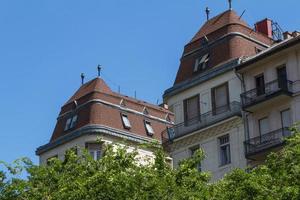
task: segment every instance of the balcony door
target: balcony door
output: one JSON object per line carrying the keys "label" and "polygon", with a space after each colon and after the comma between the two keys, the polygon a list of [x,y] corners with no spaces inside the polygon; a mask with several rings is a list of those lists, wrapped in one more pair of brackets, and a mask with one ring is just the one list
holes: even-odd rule
{"label": "balcony door", "polygon": [[224,84],[214,88],[212,88],[212,103],[213,113],[214,115],[222,113],[229,110],[229,94],[228,83],[226,83]]}
{"label": "balcony door", "polygon": [[256,88],[256,92],[257,96],[259,96],[265,94],[265,88],[264,75],[262,74],[255,77]]}
{"label": "balcony door", "polygon": [[184,117],[185,125],[188,126],[196,123],[199,122],[200,118],[200,104],[199,95],[197,95],[188,99],[184,100]]}
{"label": "balcony door", "polygon": [[291,118],[290,109],[286,109],[288,110],[281,111],[281,117],[282,127],[285,128],[285,127],[288,128],[291,126],[292,122],[291,123]]}
{"label": "balcony door", "polygon": [[269,126],[268,119],[267,117],[259,120],[259,132],[261,136],[267,134],[269,131]]}
{"label": "balcony door", "polygon": [[278,83],[278,87],[281,89],[287,89],[287,75],[286,68],[285,66],[283,67],[277,68]]}

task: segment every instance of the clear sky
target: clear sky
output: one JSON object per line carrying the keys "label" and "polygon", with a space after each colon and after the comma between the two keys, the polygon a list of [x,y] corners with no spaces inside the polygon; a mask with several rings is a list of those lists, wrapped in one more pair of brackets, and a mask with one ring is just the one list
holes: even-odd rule
{"label": "clear sky", "polygon": [[[0,160],[10,162],[17,158],[24,156],[30,157],[36,164],[39,160],[35,155],[35,149],[39,146],[47,143],[53,131],[60,108],[80,85],[80,73],[84,72],[88,81],[97,75],[96,67],[98,63],[103,65],[103,77],[113,90],[117,91],[119,84],[123,93],[132,97],[137,90],[137,97],[153,103],[162,102],[162,92],[172,85],[179,65],[179,60],[184,46],[198,30],[205,20],[205,7],[210,6],[212,16],[224,11],[228,8],[227,0],[78,0],[0,0],[0,98]],[[251,26],[257,21],[267,17],[277,21],[284,30],[299,30],[300,23],[299,0],[276,1],[272,0],[233,0],[233,7],[240,14],[247,9],[243,17]]]}

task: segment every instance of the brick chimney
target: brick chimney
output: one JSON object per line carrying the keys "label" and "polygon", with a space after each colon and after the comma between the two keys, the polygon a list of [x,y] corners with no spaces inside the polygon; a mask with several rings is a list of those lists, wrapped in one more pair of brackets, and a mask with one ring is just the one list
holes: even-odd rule
{"label": "brick chimney", "polygon": [[272,20],[266,18],[266,19],[263,20],[256,23],[255,26],[256,32],[262,33],[263,34],[269,37],[269,38],[273,38],[272,27]]}

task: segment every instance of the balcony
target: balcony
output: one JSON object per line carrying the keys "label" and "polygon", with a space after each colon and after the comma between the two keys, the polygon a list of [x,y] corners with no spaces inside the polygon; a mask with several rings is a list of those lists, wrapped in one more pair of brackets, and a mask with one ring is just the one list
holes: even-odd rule
{"label": "balcony", "polygon": [[242,106],[244,110],[250,111],[252,112],[263,107],[269,102],[280,100],[285,100],[286,97],[290,97],[293,93],[292,90],[293,82],[288,80],[281,80],[279,79],[265,84],[264,87],[256,88],[241,94]]}
{"label": "balcony", "polygon": [[233,102],[228,105],[224,106],[203,114],[195,118],[176,125],[172,128],[168,128],[168,129],[162,132],[162,142],[164,143],[173,141],[173,140],[187,135],[193,132],[207,127],[227,119],[232,117],[235,116],[241,116],[241,109],[240,102]]}
{"label": "balcony", "polygon": [[258,159],[258,158],[266,155],[270,150],[275,149],[281,146],[284,142],[284,138],[291,136],[291,132],[286,128],[283,128],[276,130],[260,136],[249,139],[244,142],[245,148],[245,153],[247,158],[250,159]]}

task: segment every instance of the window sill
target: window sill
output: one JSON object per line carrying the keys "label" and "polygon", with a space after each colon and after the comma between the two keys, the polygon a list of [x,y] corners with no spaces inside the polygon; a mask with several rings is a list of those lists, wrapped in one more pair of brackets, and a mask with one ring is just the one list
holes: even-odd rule
{"label": "window sill", "polygon": [[219,169],[224,169],[232,166],[232,163],[230,163],[223,165],[219,165]]}

